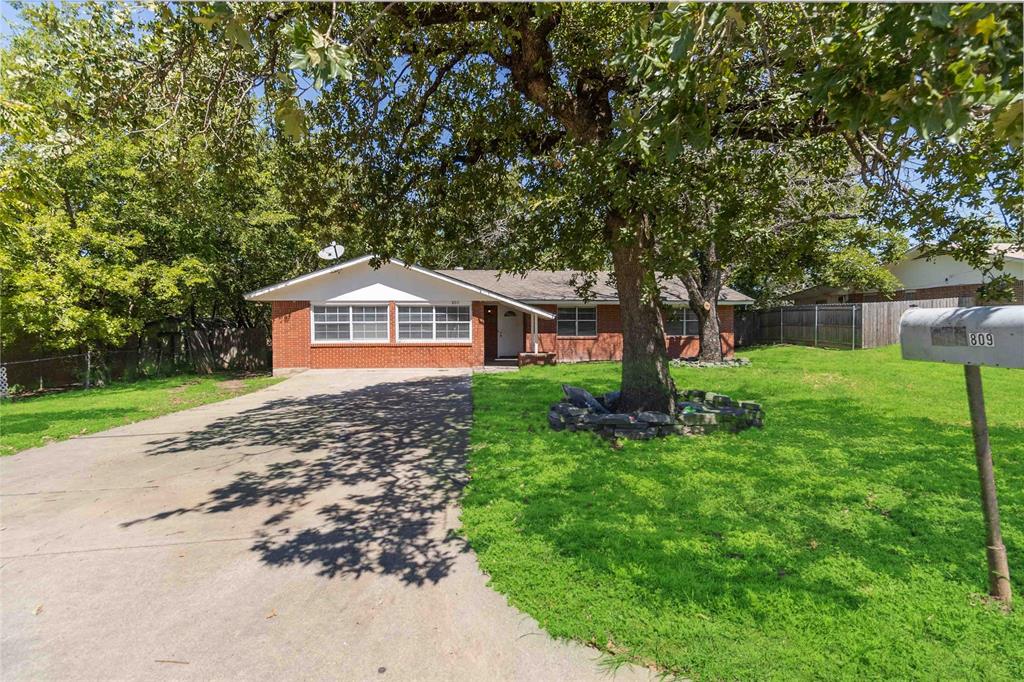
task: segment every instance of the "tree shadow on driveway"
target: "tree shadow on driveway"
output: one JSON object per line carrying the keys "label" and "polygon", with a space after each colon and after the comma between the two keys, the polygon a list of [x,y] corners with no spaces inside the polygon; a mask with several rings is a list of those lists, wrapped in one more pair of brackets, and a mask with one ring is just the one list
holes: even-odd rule
{"label": "tree shadow on driveway", "polygon": [[[232,455],[237,450],[243,458],[270,452],[288,451],[296,456],[238,472],[231,481],[210,491],[207,498],[196,505],[171,509],[120,524],[125,527],[158,522],[191,514],[225,514],[255,507],[269,512],[258,531],[252,548],[267,566],[297,564],[317,567],[319,575],[330,577],[371,573],[396,576],[408,584],[436,583],[448,574],[458,554],[468,550],[462,540],[448,532],[447,514],[453,513],[466,478],[465,457],[472,411],[469,377],[451,376],[382,383],[337,393],[278,399],[215,421],[204,428],[148,443],[146,454],[154,456],[185,456],[213,449]],[[316,494],[336,487],[337,497],[321,496],[314,526],[304,522],[291,525]]]}

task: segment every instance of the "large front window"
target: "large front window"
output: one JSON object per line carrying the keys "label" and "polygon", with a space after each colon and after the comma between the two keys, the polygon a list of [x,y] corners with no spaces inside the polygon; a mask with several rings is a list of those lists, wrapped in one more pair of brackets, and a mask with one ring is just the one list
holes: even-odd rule
{"label": "large front window", "polygon": [[675,306],[666,310],[665,325],[665,333],[669,336],[695,336],[699,335],[699,325],[697,317],[690,308],[681,306]]}
{"label": "large front window", "polygon": [[388,322],[388,306],[313,305],[312,309],[313,315],[313,341],[318,342],[347,341],[387,341],[389,337]]}
{"label": "large front window", "polygon": [[591,337],[596,336],[596,307],[559,307],[557,313],[557,336],[576,336]]}
{"label": "large front window", "polygon": [[400,305],[397,310],[398,318],[398,339],[405,341],[423,340],[428,341],[469,341],[471,337],[471,319],[470,306],[408,306]]}

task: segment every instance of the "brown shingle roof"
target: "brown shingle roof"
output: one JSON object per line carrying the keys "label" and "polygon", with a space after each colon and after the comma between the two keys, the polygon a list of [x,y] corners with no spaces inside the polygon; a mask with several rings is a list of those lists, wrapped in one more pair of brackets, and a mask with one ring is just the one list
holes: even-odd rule
{"label": "brown shingle roof", "polygon": [[[525,303],[548,301],[579,301],[580,297],[571,283],[575,271],[549,271],[535,270],[519,275],[492,270],[454,270],[437,270],[446,276],[517,299]],[[609,273],[600,272],[591,291],[591,301],[616,301],[618,297],[615,287],[609,280]],[[662,281],[663,300],[670,302],[684,302],[688,300],[686,288],[680,280],[672,278]],[[752,299],[728,287],[722,288],[720,301],[731,303],[752,303]]]}

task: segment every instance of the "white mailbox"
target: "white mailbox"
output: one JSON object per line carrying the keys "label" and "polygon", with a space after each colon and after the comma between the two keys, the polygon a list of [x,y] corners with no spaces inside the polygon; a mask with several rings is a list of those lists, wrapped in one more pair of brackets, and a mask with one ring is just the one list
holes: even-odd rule
{"label": "white mailbox", "polygon": [[964,365],[1024,368],[1024,306],[980,306],[967,308],[911,308],[904,313],[900,322],[900,339],[903,359],[951,363]]}

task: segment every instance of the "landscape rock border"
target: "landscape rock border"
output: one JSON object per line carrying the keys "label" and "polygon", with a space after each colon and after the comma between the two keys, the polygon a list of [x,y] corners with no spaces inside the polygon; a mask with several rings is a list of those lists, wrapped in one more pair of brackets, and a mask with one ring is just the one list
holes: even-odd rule
{"label": "landscape rock border", "polygon": [[709,362],[701,361],[695,358],[688,359],[684,358],[677,358],[670,361],[670,364],[675,367],[704,368],[737,367],[743,367],[751,365],[751,361],[748,358],[737,357],[729,359],[724,359],[718,362]]}
{"label": "landscape rock border", "polygon": [[677,402],[677,414],[673,416],[660,412],[646,411],[623,413],[614,411],[620,395],[617,391],[595,397],[584,389],[563,384],[564,400],[550,406],[548,414],[549,425],[555,430],[588,431],[610,439],[624,438],[634,440],[643,440],[671,435],[703,435],[719,431],[738,432],[754,427],[763,428],[764,410],[760,404],[752,401],[736,401],[723,394],[688,389],[680,394],[682,399]]}

